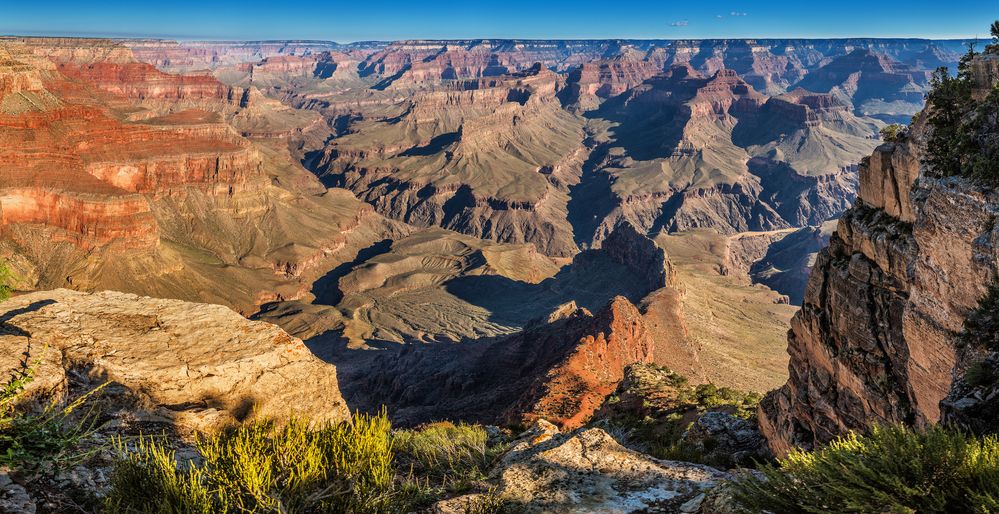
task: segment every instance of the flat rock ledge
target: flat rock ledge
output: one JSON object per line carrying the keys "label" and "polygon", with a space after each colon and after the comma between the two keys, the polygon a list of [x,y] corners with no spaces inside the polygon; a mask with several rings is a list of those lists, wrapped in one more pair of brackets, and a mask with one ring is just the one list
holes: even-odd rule
{"label": "flat rock ledge", "polygon": [[207,430],[250,417],[282,419],[295,415],[316,421],[348,419],[349,412],[339,391],[335,367],[316,358],[301,341],[269,323],[250,321],[224,306],[152,298],[110,291],[87,293],[59,289],[17,296],[0,304],[0,372],[5,379],[28,351],[32,361],[41,360],[28,393],[59,393],[67,388],[69,374],[75,377],[84,374],[95,383],[110,381],[130,389],[148,415],[186,429]]}

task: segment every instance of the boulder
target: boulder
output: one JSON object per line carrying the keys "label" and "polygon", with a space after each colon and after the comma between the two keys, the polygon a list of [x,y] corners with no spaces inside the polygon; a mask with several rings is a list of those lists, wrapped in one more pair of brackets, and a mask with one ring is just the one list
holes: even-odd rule
{"label": "boulder", "polygon": [[[532,429],[521,436],[500,460],[490,477],[499,483],[494,493],[507,508],[524,513],[575,513],[696,512],[706,492],[728,478],[728,474],[703,465],[661,460],[627,449],[601,428],[589,428],[563,434],[552,424],[539,420]],[[475,505],[475,498],[466,496],[448,501],[438,506],[438,512],[470,512],[461,509],[461,505]]]}
{"label": "boulder", "polygon": [[34,514],[37,510],[37,506],[24,487],[14,482],[5,471],[0,470],[0,513],[5,514]]}
{"label": "boulder", "polygon": [[61,387],[67,372],[84,373],[97,380],[115,382],[131,390],[148,413],[162,417],[184,428],[205,430],[248,417],[285,418],[292,415],[306,416],[315,421],[348,419],[349,413],[338,388],[336,369],[315,357],[302,342],[269,323],[249,321],[226,307],[145,297],[108,291],[90,294],[61,289],[18,296],[0,304],[0,372],[4,376],[22,360],[24,351],[30,351],[29,362],[39,357],[42,363],[28,393]]}
{"label": "boulder", "polygon": [[681,436],[681,442],[702,455],[705,462],[717,463],[726,461],[735,466],[750,466],[756,461],[763,462],[772,458],[766,442],[754,422],[723,412],[713,411],[702,414]]}

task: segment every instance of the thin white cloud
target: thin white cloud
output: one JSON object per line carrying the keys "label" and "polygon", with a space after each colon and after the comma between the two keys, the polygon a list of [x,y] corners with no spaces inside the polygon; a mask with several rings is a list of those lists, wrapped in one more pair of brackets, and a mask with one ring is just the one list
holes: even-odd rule
{"label": "thin white cloud", "polygon": [[685,27],[689,25],[689,21],[687,20],[683,20],[681,21],[675,21],[670,24],[670,26],[675,27]]}
{"label": "thin white cloud", "polygon": [[731,13],[730,11],[730,16],[735,17],[743,17],[748,15],[748,13],[744,12],[740,12],[732,11]]}

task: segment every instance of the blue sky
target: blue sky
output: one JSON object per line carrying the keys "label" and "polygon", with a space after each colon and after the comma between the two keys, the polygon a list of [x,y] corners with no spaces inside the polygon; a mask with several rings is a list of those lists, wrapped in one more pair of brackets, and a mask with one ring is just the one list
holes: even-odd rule
{"label": "blue sky", "polygon": [[720,1],[568,0],[548,1],[506,0],[494,1],[474,0],[425,2],[380,0],[334,1],[299,0],[292,2],[251,0],[204,2],[186,0],[68,1],[0,0],[0,34],[134,37],[143,36],[195,39],[323,39],[343,42],[374,39],[383,40],[414,38],[655,38],[880,37],[914,37],[943,38],[984,37],[992,20],[999,19],[999,0],[830,0]]}

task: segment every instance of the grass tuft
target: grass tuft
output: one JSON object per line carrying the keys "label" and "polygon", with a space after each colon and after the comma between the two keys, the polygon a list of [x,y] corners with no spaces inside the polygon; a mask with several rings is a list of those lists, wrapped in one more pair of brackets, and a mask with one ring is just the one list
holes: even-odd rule
{"label": "grass tuft", "polygon": [[[149,512],[156,514],[238,513],[344,513],[357,514],[418,511],[441,498],[468,491],[481,481],[500,448],[489,445],[485,428],[475,425],[438,423],[411,430],[392,431],[385,411],[376,416],[355,415],[351,423],[328,423],[315,426],[295,418],[282,426],[269,421],[253,421],[215,434],[199,436],[195,444],[199,458],[181,463],[164,439],[141,437],[134,445],[118,441],[118,456],[105,506],[108,513],[134,514]],[[481,513],[495,512],[494,504],[502,503],[493,494],[481,495]]]}
{"label": "grass tuft", "polygon": [[899,426],[874,427],[869,435],[852,434],[841,438],[814,452],[793,451],[775,466],[767,465],[760,468],[762,476],[748,477],[733,484],[737,501],[746,512],[815,513],[837,512],[934,513],[965,512],[999,512],[999,438],[989,436],[981,439],[939,427],[918,431]]}
{"label": "grass tuft", "polygon": [[106,510],[113,513],[219,513],[238,512],[261,513],[347,513],[356,514],[392,512],[394,468],[390,424],[384,412],[377,416],[355,415],[352,423],[326,423],[312,429],[306,421],[294,419],[281,426],[267,421],[253,422],[198,439],[196,444],[202,463],[180,466],[174,453],[153,438],[143,438],[132,448],[119,444],[120,454],[115,467],[111,490],[106,499]]}

